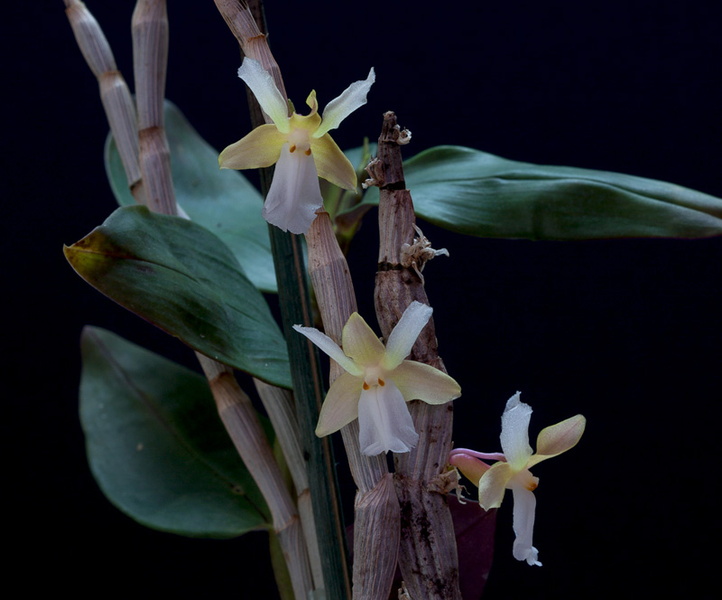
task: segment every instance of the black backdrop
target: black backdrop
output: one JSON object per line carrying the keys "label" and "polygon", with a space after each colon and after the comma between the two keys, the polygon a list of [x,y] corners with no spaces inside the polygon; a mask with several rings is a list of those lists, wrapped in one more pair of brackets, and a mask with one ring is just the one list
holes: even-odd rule
{"label": "black backdrop", "polygon": [[[518,389],[534,408],[532,432],[580,411],[588,417],[588,430],[576,450],[541,466],[535,541],[544,567],[534,569],[511,558],[511,501],[500,510],[496,562],[486,598],[513,598],[532,593],[538,598],[652,597],[662,592],[681,597],[710,597],[718,534],[716,456],[719,416],[720,307],[722,299],[721,240],[636,240],[565,243],[468,239],[424,225],[435,247],[448,247],[452,258],[433,261],[425,272],[444,360],[465,391],[456,406],[456,444],[498,450],[499,417],[507,398]],[[440,143],[468,145],[516,160],[618,171],[670,181],[722,197],[720,126],[720,37],[715,2],[672,2],[463,2],[434,6],[404,0],[300,3],[269,0],[267,10],[271,44],[297,107],[314,86],[322,106],[374,65],[378,75],[367,106],[352,115],[334,137],[344,149],[378,133],[383,111],[393,109],[414,135],[408,156]],[[193,354],[90,289],[66,265],[61,250],[100,223],[115,208],[103,171],[102,150],[106,129],[95,82],[76,47],[60,0],[7,6],[3,36],[4,113],[2,254],[5,336],[4,497],[11,563],[7,576],[41,595],[68,590],[87,598],[111,592],[185,597],[274,597],[263,533],[223,542],[185,539],[144,529],[114,509],[100,494],[87,469],[76,408],[79,367],[77,340],[83,323],[105,326],[190,366]],[[211,144],[220,149],[248,131],[244,87],[234,74],[239,64],[238,48],[210,0],[170,4],[171,46],[167,93]],[[361,313],[371,318],[376,235],[373,211],[351,249],[350,264],[357,281]],[[121,69],[130,80],[130,3],[88,1],[106,31]]]}

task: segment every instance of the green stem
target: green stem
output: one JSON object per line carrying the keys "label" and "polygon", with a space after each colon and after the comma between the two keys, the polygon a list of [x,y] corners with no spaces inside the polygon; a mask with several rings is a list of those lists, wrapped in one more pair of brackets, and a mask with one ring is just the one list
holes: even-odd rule
{"label": "green stem", "polygon": [[348,563],[333,452],[329,437],[319,439],[314,433],[320,409],[325,393],[325,386],[317,351],[313,345],[292,329],[292,324],[314,325],[303,259],[303,250],[300,238],[271,226],[270,233],[278,286],[281,314],[288,345],[297,412],[301,434],[301,442],[307,461],[309,484],[320,550],[326,597],[330,599],[351,598]]}
{"label": "green stem", "polygon": [[[325,386],[316,346],[292,329],[293,324],[314,325],[302,243],[300,237],[268,225],[277,280],[280,309],[290,357],[292,379],[303,450],[306,457],[310,491],[319,547],[326,598],[330,600],[351,600],[351,579],[333,451],[329,437],[319,439],[314,433],[321,405],[325,396]],[[266,32],[262,0],[248,0],[247,4],[262,32]],[[250,95],[252,126],[257,127],[265,122],[255,99]],[[261,174],[261,189],[265,198],[272,180],[272,169],[262,169]]]}

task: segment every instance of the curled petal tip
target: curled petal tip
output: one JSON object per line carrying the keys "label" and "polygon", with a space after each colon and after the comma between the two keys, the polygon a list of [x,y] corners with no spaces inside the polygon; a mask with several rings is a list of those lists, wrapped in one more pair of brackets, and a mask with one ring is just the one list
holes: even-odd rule
{"label": "curled petal tip", "polygon": [[367,79],[354,82],[339,96],[330,102],[323,111],[322,122],[320,128],[312,135],[319,138],[329,131],[338,127],[345,118],[357,109],[365,104],[367,100],[367,95],[371,87],[375,81],[375,72],[372,67],[367,78]]}

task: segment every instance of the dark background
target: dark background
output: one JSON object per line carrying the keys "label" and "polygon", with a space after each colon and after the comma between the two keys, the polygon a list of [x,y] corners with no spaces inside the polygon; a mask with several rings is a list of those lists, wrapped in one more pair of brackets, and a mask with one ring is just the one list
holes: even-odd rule
{"label": "dark background", "polygon": [[[626,240],[565,243],[468,239],[422,224],[435,247],[447,247],[452,255],[432,262],[425,271],[443,358],[465,391],[456,405],[456,445],[498,451],[499,418],[507,398],[517,389],[534,409],[530,433],[581,411],[589,426],[578,448],[534,469],[540,478],[535,539],[544,567],[532,568],[511,558],[511,501],[499,510],[496,564],[488,583],[488,599],[534,596],[540,599],[673,596],[711,599],[719,545],[718,491],[720,316],[722,301],[722,240]],[[271,44],[297,107],[314,87],[322,106],[374,66],[378,75],[367,105],[348,119],[334,137],[343,149],[358,145],[363,136],[377,137],[383,111],[393,109],[414,135],[407,156],[438,144],[463,144],[516,160],[617,171],[669,181],[722,197],[720,122],[722,41],[715,1],[465,2],[432,4],[394,0],[291,2],[268,0],[267,13]],[[182,597],[275,597],[262,533],[224,542],[185,539],[144,529],[113,508],[99,492],[87,468],[77,414],[78,336],[84,323],[106,327],[190,366],[192,353],[91,290],[66,264],[61,250],[102,222],[115,206],[103,172],[102,149],[107,131],[95,81],[77,49],[60,0],[9,4],[2,27],[4,104],[2,256],[5,329],[4,464],[5,545],[12,553],[6,578],[42,595],[71,590],[77,597],[99,597],[109,592]],[[208,141],[219,149],[243,136],[249,128],[237,46],[211,1],[170,2],[171,43],[167,93]],[[121,71],[132,81],[130,27],[133,2],[86,2],[105,29]],[[373,210],[349,255],[362,313],[371,320],[376,236]]]}

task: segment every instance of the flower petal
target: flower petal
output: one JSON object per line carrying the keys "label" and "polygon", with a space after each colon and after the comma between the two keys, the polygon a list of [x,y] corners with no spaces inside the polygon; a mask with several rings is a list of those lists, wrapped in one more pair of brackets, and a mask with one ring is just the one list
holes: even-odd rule
{"label": "flower petal", "polygon": [[385,352],[384,346],[370,327],[358,313],[353,313],[344,326],[342,333],[342,345],[344,353],[360,366],[376,366],[382,358]]}
{"label": "flower petal", "polygon": [[278,89],[271,75],[262,66],[259,61],[246,57],[238,71],[238,75],[249,87],[258,101],[262,109],[271,119],[280,132],[289,133],[288,112],[288,105],[286,100]]}
{"label": "flower petal", "polygon": [[387,369],[392,369],[399,365],[409,355],[414,344],[431,317],[433,309],[429,306],[414,300],[406,309],[389,336],[386,346],[386,356],[383,366]]}
{"label": "flower petal", "polygon": [[462,451],[455,451],[450,454],[449,463],[455,467],[469,480],[478,487],[482,476],[491,467],[482,461]]}
{"label": "flower petal", "polygon": [[443,404],[457,398],[462,394],[459,384],[452,378],[438,369],[425,364],[413,361],[404,361],[389,374],[407,402],[416,399],[421,400],[429,404]]}
{"label": "flower petal", "polygon": [[346,156],[339,148],[330,135],[327,134],[322,137],[317,139],[311,137],[311,149],[319,176],[333,184],[344,189],[352,191],[357,188],[357,177],[355,169]]}
{"label": "flower petal", "polygon": [[584,431],[586,423],[586,419],[581,415],[577,415],[542,430],[537,438],[536,453],[530,458],[528,468],[542,461],[560,454],[574,447],[579,441]]}
{"label": "flower petal", "polygon": [[532,411],[530,406],[520,401],[520,392],[516,392],[507,402],[502,418],[501,442],[502,450],[507,459],[508,464],[516,471],[527,468],[527,463],[532,454],[532,450],[529,444],[528,428]]}
{"label": "flower petal", "polygon": [[290,152],[288,144],[284,144],[274,172],[273,179],[263,207],[263,216],[268,222],[284,231],[289,231],[295,234],[305,234],[316,217],[316,211],[322,207],[323,203],[315,165],[312,157],[302,152]]}
{"label": "flower petal", "polygon": [[315,432],[318,437],[322,437],[334,433],[354,420],[358,417],[359,398],[361,393],[362,379],[347,373],[342,373],[331,386],[320,411],[319,420]]}
{"label": "flower petal", "polygon": [[516,537],[513,547],[513,555],[518,560],[526,560],[529,565],[542,566],[538,559],[538,550],[532,545],[535,514],[536,499],[534,493],[522,486],[516,486],[512,489],[514,498],[513,519],[513,527]]}
{"label": "flower petal", "polygon": [[508,463],[502,462],[497,462],[488,470],[483,474],[479,482],[479,502],[482,508],[489,510],[500,506],[503,499],[507,484],[514,474]]}
{"label": "flower petal", "polygon": [[358,81],[353,83],[339,96],[330,102],[323,111],[321,127],[314,133],[314,137],[320,137],[332,129],[337,128],[346,117],[358,108],[366,103],[366,98],[371,86],[375,80],[375,73],[372,67],[366,80]]}
{"label": "flower petal", "polygon": [[293,325],[293,329],[305,336],[310,340],[331,358],[334,360],[345,370],[356,377],[362,376],[364,372],[362,368],[355,364],[353,360],[346,356],[339,346],[329,337],[315,328],[298,325]]}
{"label": "flower petal", "polygon": [[220,168],[237,169],[245,169],[269,167],[278,161],[286,136],[278,131],[277,126],[267,123],[256,128],[237,142],[226,147],[219,156],[219,164]]}
{"label": "flower petal", "polygon": [[371,456],[390,451],[397,453],[407,452],[417,444],[418,436],[413,425],[413,421],[401,394],[392,381],[386,381],[385,386],[373,386],[368,390],[362,390],[358,406],[359,430],[359,440],[361,452],[366,455]]}

